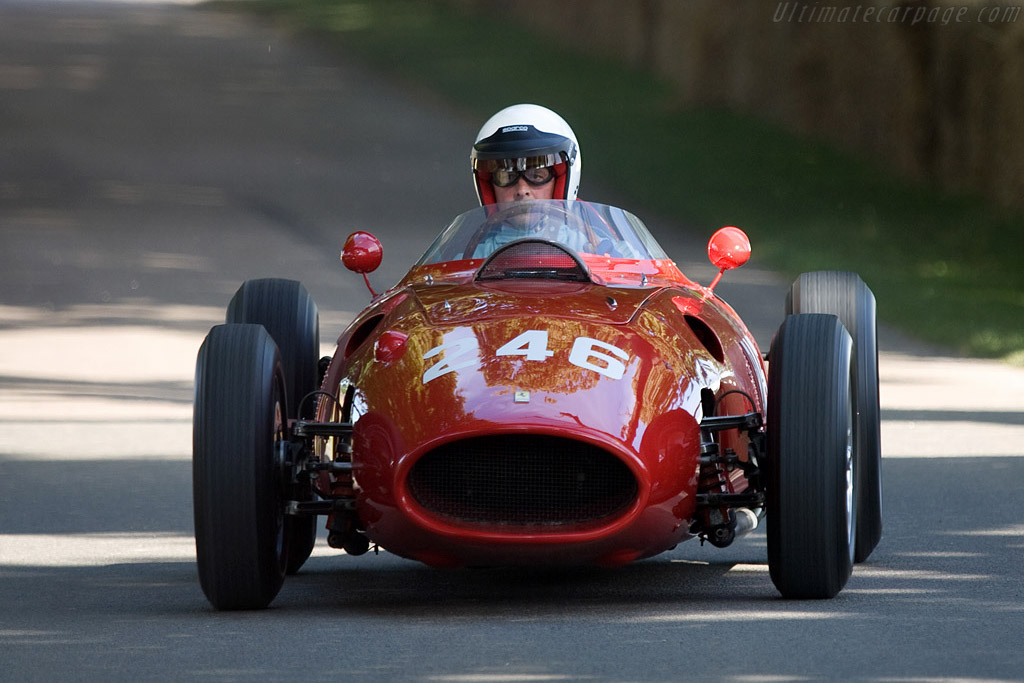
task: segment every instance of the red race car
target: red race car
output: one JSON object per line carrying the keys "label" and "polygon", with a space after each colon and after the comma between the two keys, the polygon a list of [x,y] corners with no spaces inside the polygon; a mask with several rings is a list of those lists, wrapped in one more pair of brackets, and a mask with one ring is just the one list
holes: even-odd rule
{"label": "red race car", "polygon": [[[582,201],[538,201],[481,207],[458,216],[395,287],[375,297],[339,338],[334,356],[319,360],[318,309],[301,283],[281,279],[247,280],[229,303],[226,323],[212,328],[198,355],[195,385],[193,487],[199,583],[216,609],[264,608],[312,553],[319,516],[325,516],[329,545],[357,556],[374,546],[437,567],[588,564],[614,566],[657,555],[692,537],[724,547],[765,520],[770,577],[783,597],[831,598],[845,586],[855,562],[866,560],[881,536],[878,380],[874,295],[856,274],[840,272],[805,273],[793,284],[786,315],[765,360],[743,322],[713,290],[685,278],[634,215],[618,208]],[[719,274],[747,262],[751,246],[742,231],[728,226],[713,235],[707,251]],[[363,276],[381,263],[381,244],[368,233],[354,233],[345,244],[343,263]]]}

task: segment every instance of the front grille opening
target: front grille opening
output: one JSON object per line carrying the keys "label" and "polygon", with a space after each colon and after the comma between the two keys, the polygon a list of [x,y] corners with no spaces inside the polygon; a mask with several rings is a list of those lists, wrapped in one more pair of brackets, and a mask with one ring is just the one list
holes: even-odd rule
{"label": "front grille opening", "polygon": [[583,442],[544,435],[500,435],[471,438],[446,444],[423,456],[411,469],[407,482],[410,493],[420,506],[438,516],[463,524],[538,531],[594,526],[628,509],[636,498],[638,491],[636,478],[625,463],[607,451]]}

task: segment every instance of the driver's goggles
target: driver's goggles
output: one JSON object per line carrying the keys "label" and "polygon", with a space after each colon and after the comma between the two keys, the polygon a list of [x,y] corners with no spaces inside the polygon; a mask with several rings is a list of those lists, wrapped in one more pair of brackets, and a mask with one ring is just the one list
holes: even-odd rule
{"label": "driver's goggles", "polygon": [[553,166],[562,161],[559,155],[553,154],[547,154],[520,158],[492,159],[474,159],[474,169],[490,174],[493,185],[500,187],[508,187],[514,185],[522,176],[530,185],[539,186],[548,183],[555,175]]}
{"label": "driver's goggles", "polygon": [[493,185],[504,188],[516,184],[521,176],[529,184],[535,186],[545,185],[554,178],[554,170],[550,167],[540,167],[523,170],[500,168],[491,172],[491,181]]}

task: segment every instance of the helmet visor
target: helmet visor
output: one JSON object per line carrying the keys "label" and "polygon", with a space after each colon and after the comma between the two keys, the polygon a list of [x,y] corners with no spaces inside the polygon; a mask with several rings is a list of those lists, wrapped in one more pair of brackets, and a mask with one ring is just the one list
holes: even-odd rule
{"label": "helmet visor", "polygon": [[507,126],[492,135],[477,142],[473,146],[471,156],[474,161],[490,160],[499,161],[510,159],[526,159],[547,157],[555,159],[542,164],[549,166],[559,162],[574,162],[577,152],[574,141],[565,136],[536,130],[532,125]]}

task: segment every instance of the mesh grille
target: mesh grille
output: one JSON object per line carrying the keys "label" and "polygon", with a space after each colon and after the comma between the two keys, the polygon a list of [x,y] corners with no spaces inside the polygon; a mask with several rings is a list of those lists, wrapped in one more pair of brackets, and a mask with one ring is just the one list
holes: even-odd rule
{"label": "mesh grille", "polygon": [[525,529],[558,531],[570,526],[592,525],[627,509],[637,496],[637,483],[630,469],[620,460],[606,451],[582,442],[541,435],[505,435],[473,438],[447,444],[423,456],[412,468],[407,481],[410,492],[421,506],[437,515],[462,523]]}

